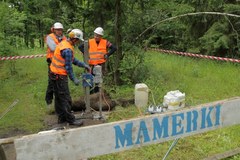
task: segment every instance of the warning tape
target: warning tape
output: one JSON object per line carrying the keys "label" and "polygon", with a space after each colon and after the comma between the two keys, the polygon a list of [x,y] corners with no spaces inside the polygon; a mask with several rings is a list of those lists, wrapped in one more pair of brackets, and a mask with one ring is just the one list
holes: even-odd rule
{"label": "warning tape", "polygon": [[211,56],[199,54],[195,54],[186,52],[180,52],[171,50],[167,50],[156,48],[148,48],[148,50],[158,51],[160,52],[174,54],[187,56],[191,57],[195,57],[209,59],[223,61],[235,62],[240,63],[240,59],[225,58],[221,57]]}
{"label": "warning tape", "polygon": [[0,61],[3,60],[11,60],[22,59],[33,58],[37,58],[44,57],[47,55],[45,54],[40,54],[38,55],[33,55],[19,56],[14,56],[4,57],[0,57]]}
{"label": "warning tape", "polygon": [[[185,52],[180,52],[171,50],[167,50],[156,48],[148,48],[148,50],[158,51],[160,52],[174,54],[187,56],[191,57],[195,57],[209,59],[222,61],[226,61],[240,63],[240,59],[227,58],[212,56],[204,55],[200,54],[196,54]],[[40,55],[35,55],[19,56],[14,56],[4,57],[0,57],[0,61],[3,60],[14,60],[19,59],[36,58],[44,57],[47,55],[45,54],[38,54]]]}

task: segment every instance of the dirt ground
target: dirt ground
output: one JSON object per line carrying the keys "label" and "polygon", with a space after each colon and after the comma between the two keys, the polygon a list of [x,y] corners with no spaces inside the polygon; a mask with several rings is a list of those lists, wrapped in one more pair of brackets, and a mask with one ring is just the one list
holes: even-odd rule
{"label": "dirt ground", "polygon": [[44,130],[59,129],[57,128],[61,129],[62,127],[69,128],[83,127],[87,126],[100,124],[105,123],[107,116],[110,113],[108,112],[102,112],[102,118],[99,118],[99,112],[91,112],[90,114],[79,112],[74,112],[74,114],[77,120],[81,119],[82,121],[83,119],[83,124],[82,126],[78,126],[70,125],[67,123],[58,124],[57,121],[58,118],[57,117],[54,113],[47,115],[44,120],[44,125],[45,123],[46,129]]}
{"label": "dirt ground", "polygon": [[[98,118],[99,116],[99,112],[92,112],[91,115],[87,114],[80,112],[74,112],[74,114],[76,117],[76,119],[80,119],[84,122],[82,126],[77,126],[69,125],[68,123],[58,124],[57,120],[57,116],[54,112],[50,112],[44,119],[44,125],[45,127],[41,130],[43,131],[65,127],[65,129],[70,128],[82,127],[87,126],[100,124],[105,123],[105,121],[109,112],[102,112],[103,118]],[[22,130],[18,128],[14,128],[10,130],[9,129],[8,133],[0,134],[0,139],[7,138],[11,137],[20,136],[31,134],[24,130]]]}
{"label": "dirt ground", "polygon": [[[107,108],[107,109],[108,110],[103,110],[102,115],[103,118],[99,119],[99,112],[97,111],[96,110],[91,112],[91,115],[78,111],[77,110],[77,109],[81,109],[86,106],[83,106],[83,107],[79,105],[82,102],[77,101],[75,102],[74,103],[74,114],[76,117],[76,119],[82,119],[84,123],[83,124],[81,127],[87,126],[100,124],[105,123],[106,120],[110,112],[106,106],[105,104],[105,109]],[[57,123],[57,117],[55,113],[53,108],[51,108],[49,112],[44,119],[43,124],[44,122],[44,128],[41,130],[44,131],[58,128],[65,127],[66,129],[69,128],[76,128],[76,126],[73,126],[66,123],[60,124]],[[13,128],[8,131],[8,133],[6,133],[0,134],[0,139],[5,138],[13,137],[17,136],[21,136],[25,135],[32,134],[24,130],[22,130],[18,128]],[[113,109],[115,106],[117,104],[123,107],[127,107],[129,105],[134,103],[133,99],[120,99],[115,102],[116,103],[111,103],[110,109]],[[80,106],[75,105],[77,104]]]}

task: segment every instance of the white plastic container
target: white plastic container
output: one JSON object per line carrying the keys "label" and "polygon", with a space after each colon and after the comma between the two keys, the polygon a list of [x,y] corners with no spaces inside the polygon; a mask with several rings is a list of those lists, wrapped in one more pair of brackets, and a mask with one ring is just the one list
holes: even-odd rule
{"label": "white plastic container", "polygon": [[169,110],[175,110],[185,107],[185,93],[182,93],[178,90],[174,91],[171,91],[167,93],[164,97],[163,104],[166,108],[167,106]]}
{"label": "white plastic container", "polygon": [[134,92],[135,98],[135,105],[138,107],[143,107],[147,106],[148,102],[148,95],[149,89],[147,85],[143,83],[139,83],[135,85],[135,94]]}

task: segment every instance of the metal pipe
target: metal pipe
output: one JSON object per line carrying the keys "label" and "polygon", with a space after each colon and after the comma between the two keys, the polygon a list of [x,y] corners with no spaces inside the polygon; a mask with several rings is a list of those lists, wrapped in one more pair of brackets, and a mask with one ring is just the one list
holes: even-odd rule
{"label": "metal pipe", "polygon": [[102,119],[102,86],[100,82],[99,85],[99,119]]}
{"label": "metal pipe", "polygon": [[180,138],[176,138],[171,145],[167,152],[162,160],[166,160],[167,157],[173,148],[177,143],[179,139]]}
{"label": "metal pipe", "polygon": [[[84,89],[85,95],[85,99],[86,113],[90,113],[91,112],[90,103],[90,87],[85,87]],[[89,58],[88,45],[88,40],[85,40],[84,43],[84,61],[88,66],[89,62]]]}
{"label": "metal pipe", "polygon": [[9,111],[11,111],[13,108],[19,101],[17,98],[5,111],[0,117],[0,121]]}

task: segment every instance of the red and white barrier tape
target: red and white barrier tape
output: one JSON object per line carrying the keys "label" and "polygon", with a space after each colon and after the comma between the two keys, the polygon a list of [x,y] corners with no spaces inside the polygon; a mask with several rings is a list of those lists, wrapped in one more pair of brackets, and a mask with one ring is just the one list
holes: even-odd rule
{"label": "red and white barrier tape", "polygon": [[40,54],[38,55],[33,55],[19,56],[14,56],[4,57],[0,57],[0,61],[3,60],[11,60],[22,59],[33,58],[37,58],[44,57],[47,55],[45,54]]}
{"label": "red and white barrier tape", "polygon": [[[192,57],[204,58],[208,59],[224,61],[235,62],[240,63],[240,59],[225,58],[221,57],[211,56],[199,54],[195,54],[186,52],[179,52],[170,50],[166,50],[157,48],[148,48],[148,50],[159,51],[159,52],[168,53],[174,54],[187,56]],[[38,54],[40,55],[35,55],[19,56],[2,57],[0,57],[0,61],[3,60],[14,60],[19,59],[36,58],[44,57],[47,55],[45,54]]]}
{"label": "red and white barrier tape", "polygon": [[225,58],[221,57],[211,56],[206,55],[196,54],[185,52],[180,52],[169,50],[160,49],[156,48],[149,48],[149,50],[160,51],[158,52],[169,53],[174,54],[187,56],[192,57],[204,58],[209,59],[223,61],[235,62],[240,63],[240,59]]}

